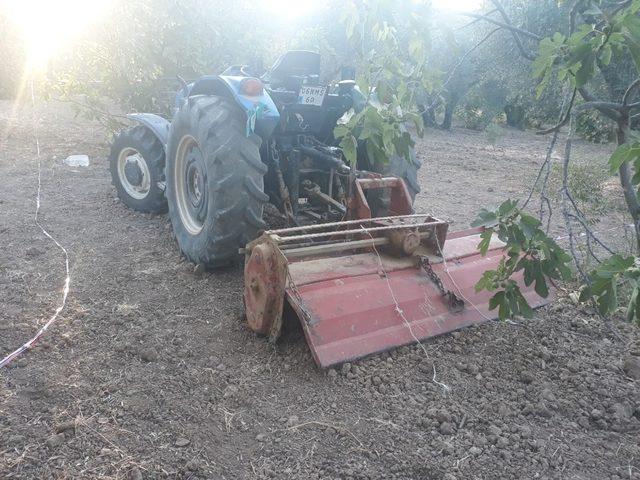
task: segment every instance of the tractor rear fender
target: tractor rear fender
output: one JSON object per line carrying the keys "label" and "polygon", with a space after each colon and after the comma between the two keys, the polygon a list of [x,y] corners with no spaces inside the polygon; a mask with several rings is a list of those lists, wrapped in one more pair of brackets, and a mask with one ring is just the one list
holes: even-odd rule
{"label": "tractor rear fender", "polygon": [[141,124],[148,128],[158,139],[161,143],[166,154],[166,148],[170,123],[170,121],[157,115],[148,113],[135,113],[126,115],[128,118]]}
{"label": "tractor rear fender", "polygon": [[255,121],[254,132],[264,139],[269,138],[279,121],[280,116],[277,107],[267,92],[263,90],[262,94],[254,96],[243,95],[241,92],[241,82],[249,77],[239,76],[231,76],[221,75],[219,76],[204,76],[199,79],[190,86],[189,96],[200,95],[215,95],[228,98],[234,101],[247,115],[248,119],[255,114]]}

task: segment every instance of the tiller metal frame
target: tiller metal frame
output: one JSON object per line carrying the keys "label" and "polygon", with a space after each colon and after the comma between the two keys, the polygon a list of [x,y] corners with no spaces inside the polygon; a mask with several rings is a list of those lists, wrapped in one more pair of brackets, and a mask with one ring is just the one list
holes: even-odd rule
{"label": "tiller metal frame", "polygon": [[[503,255],[503,243],[493,237],[487,255],[481,256],[477,249],[482,228],[448,233],[448,223],[427,214],[412,214],[409,196],[403,181],[396,178],[356,178],[347,213],[351,220],[268,231],[245,248],[245,305],[248,324],[256,332],[276,339],[280,336],[285,300],[299,318],[314,359],[319,366],[326,367],[496,318],[487,306],[492,293],[475,291],[474,286],[484,271],[496,268]],[[389,189],[389,216],[372,218],[364,191],[373,188]],[[523,293],[532,306],[537,307],[549,301],[540,297],[520,280]]]}

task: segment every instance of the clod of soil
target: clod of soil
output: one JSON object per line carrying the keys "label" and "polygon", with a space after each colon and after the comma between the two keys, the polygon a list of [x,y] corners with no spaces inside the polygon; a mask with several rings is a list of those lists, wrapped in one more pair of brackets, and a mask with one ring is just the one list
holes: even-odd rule
{"label": "clod of soil", "polygon": [[626,359],[623,369],[626,374],[630,377],[636,380],[640,380],[640,357],[633,356]]}

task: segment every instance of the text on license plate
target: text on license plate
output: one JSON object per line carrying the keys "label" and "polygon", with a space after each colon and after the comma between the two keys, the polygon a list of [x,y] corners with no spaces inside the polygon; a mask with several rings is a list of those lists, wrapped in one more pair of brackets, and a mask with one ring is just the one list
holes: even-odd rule
{"label": "text on license plate", "polygon": [[326,92],[326,87],[311,87],[303,86],[300,90],[298,100],[298,104],[321,106]]}

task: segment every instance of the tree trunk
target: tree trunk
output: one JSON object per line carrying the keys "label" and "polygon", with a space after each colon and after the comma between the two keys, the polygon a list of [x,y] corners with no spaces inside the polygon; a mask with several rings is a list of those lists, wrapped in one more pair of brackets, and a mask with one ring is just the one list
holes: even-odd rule
{"label": "tree trunk", "polygon": [[515,104],[507,104],[504,109],[506,116],[507,125],[514,128],[518,128],[520,130],[525,130],[525,110],[522,106]]}
{"label": "tree trunk", "polygon": [[424,113],[422,115],[424,127],[436,127],[437,123],[435,117],[435,106],[431,106],[427,107],[423,105],[418,105],[419,109]]}
{"label": "tree trunk", "polygon": [[452,125],[453,109],[450,105],[451,104],[447,104],[445,108],[445,111],[443,120],[440,126],[441,129],[446,130],[450,130]]}
{"label": "tree trunk", "polygon": [[[619,170],[620,181],[623,189],[624,196],[629,212],[632,217],[634,223],[636,238],[636,248],[638,253],[640,253],[640,203],[634,186],[632,182],[633,173],[629,162],[625,162],[621,166]],[[627,132],[629,128],[630,120],[628,112],[618,121],[617,138],[617,142],[618,146],[623,145],[627,140]]]}
{"label": "tree trunk", "polygon": [[444,118],[440,126],[441,129],[449,131],[451,129],[452,125],[453,116],[454,112],[459,100],[456,96],[452,96],[447,99],[445,106]]}

